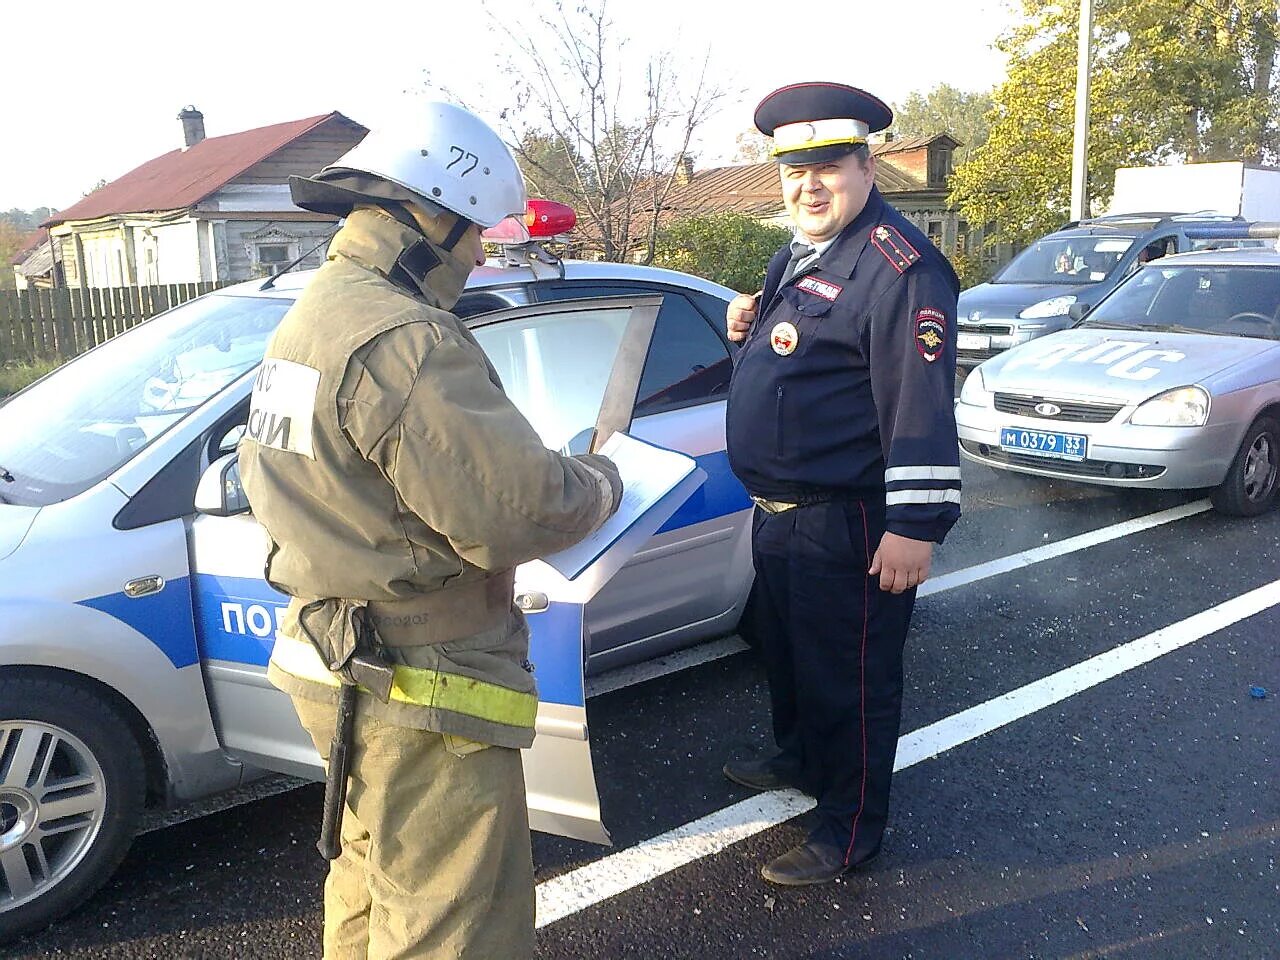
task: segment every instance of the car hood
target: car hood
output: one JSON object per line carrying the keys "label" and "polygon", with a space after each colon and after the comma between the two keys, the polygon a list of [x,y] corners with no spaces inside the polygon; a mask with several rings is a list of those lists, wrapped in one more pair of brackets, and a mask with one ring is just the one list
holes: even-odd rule
{"label": "car hood", "polygon": [[[959,295],[958,314],[961,319],[983,319],[987,317],[1014,318],[1022,310],[1041,301],[1061,296],[1073,295],[1084,302],[1091,303],[1089,296],[1096,288],[1098,284],[1060,284],[984,283],[965,290]],[[972,317],[974,310],[983,315],[976,318]]]}
{"label": "car hood", "polygon": [[1096,398],[1135,403],[1169,389],[1205,382],[1217,374],[1241,362],[1270,353],[1280,363],[1280,344],[1268,340],[1199,334],[1076,328],[1040,338],[1002,353],[981,365],[986,389],[1046,396]]}
{"label": "car hood", "polygon": [[19,545],[29,530],[36,516],[39,512],[39,508],[26,506],[0,503],[0,560],[10,555]]}

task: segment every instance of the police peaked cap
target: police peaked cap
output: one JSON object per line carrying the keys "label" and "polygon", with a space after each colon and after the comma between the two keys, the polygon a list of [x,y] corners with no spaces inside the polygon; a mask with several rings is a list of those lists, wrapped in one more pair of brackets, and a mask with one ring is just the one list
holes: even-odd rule
{"label": "police peaked cap", "polygon": [[760,132],[775,139],[772,155],[778,162],[793,165],[823,163],[846,155],[865,142],[869,133],[881,131],[891,124],[894,113],[882,100],[859,88],[830,82],[811,82],[786,86],[771,93],[762,100],[755,111],[754,122]]}

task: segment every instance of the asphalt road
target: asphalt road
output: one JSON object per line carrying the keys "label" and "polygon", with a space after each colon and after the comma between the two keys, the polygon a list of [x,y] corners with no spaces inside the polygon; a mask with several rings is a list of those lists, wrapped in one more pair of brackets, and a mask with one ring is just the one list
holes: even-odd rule
{"label": "asphalt road", "polygon": [[[572,903],[539,929],[541,958],[911,958],[917,960],[1224,958],[1280,958],[1280,589],[1280,512],[1249,522],[1191,510],[1181,517],[1095,544],[1065,544],[1064,553],[920,598],[909,644],[902,740],[886,849],[871,870],[824,887],[788,892],[759,879],[759,864],[803,838],[802,820],[785,820],[786,797],[754,796],[720,776],[724,758],[766,748],[769,727],[765,683],[752,654],[738,653],[599,696],[589,706],[603,811],[616,843],[611,850],[539,835],[533,844],[541,897],[569,896]],[[313,847],[322,791],[310,785],[143,834],[114,880],[85,907],[55,927],[0,951],[12,958],[318,957],[323,869]],[[965,516],[938,556],[937,574],[946,574],[1195,502],[1194,495],[1124,492],[1020,479],[965,464]],[[599,876],[622,863],[623,890],[601,900]],[[624,858],[644,853],[663,862],[641,878]],[[708,838],[730,821],[741,840],[709,844]],[[1261,590],[1246,616],[1233,599]],[[690,823],[681,838],[644,843]]]}

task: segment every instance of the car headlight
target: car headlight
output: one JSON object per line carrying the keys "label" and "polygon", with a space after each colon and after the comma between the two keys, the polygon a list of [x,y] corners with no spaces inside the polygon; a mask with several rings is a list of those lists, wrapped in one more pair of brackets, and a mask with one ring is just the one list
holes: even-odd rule
{"label": "car headlight", "polygon": [[1194,427],[1204,425],[1207,421],[1211,398],[1201,387],[1189,386],[1168,391],[1142,403],[1130,417],[1129,422],[1134,425],[1145,426],[1161,426]]}
{"label": "car headlight", "polygon": [[1018,314],[1019,319],[1031,319],[1052,317],[1067,314],[1071,305],[1077,301],[1077,297],[1073,295],[1069,295],[1051,298],[1041,301],[1026,308]]}
{"label": "car headlight", "polygon": [[969,372],[963,383],[959,402],[969,405],[983,407],[992,407],[993,399],[992,394],[987,390],[981,368],[975,368]]}

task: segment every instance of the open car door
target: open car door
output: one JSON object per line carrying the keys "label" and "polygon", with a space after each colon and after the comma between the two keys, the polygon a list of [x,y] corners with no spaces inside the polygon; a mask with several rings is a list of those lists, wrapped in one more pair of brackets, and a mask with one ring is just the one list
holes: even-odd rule
{"label": "open car door", "polygon": [[[197,630],[202,664],[219,737],[225,750],[253,766],[323,780],[324,767],[285,695],[267,683],[266,668],[279,618],[288,598],[272,589],[262,577],[268,544],[262,528],[243,509],[236,515],[197,514],[189,529]],[[542,303],[473,318],[470,327],[500,374],[507,391],[550,448],[583,452],[598,426],[601,434],[626,428],[661,299],[660,295]],[[601,843],[610,842],[601,820],[590,750],[585,705],[584,665],[588,645],[581,594],[559,596],[537,561],[517,570],[517,601],[526,612],[531,634],[531,655],[540,694],[535,743],[524,755],[530,822],[533,829]],[[209,486],[234,502],[238,470],[221,460],[209,469],[221,471]]]}

